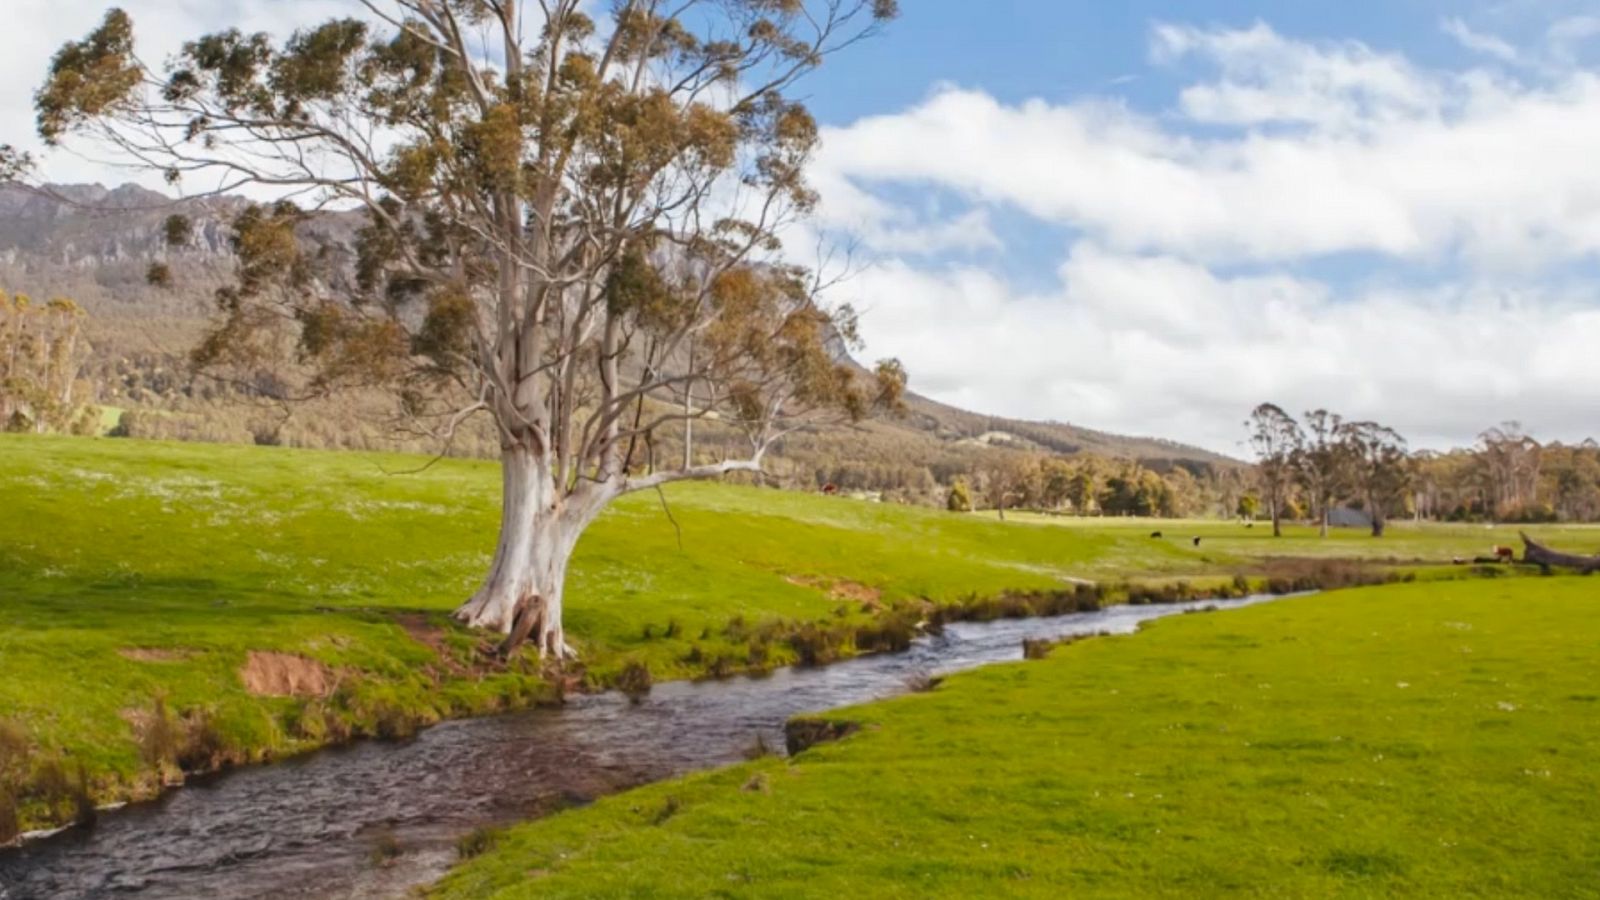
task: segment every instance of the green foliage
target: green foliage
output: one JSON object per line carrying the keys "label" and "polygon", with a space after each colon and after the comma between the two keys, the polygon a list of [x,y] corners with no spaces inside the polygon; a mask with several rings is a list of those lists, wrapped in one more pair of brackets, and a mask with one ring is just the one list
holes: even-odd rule
{"label": "green foliage", "polygon": [[172,214],[163,221],[162,232],[165,244],[171,248],[179,248],[188,245],[193,239],[193,222],[189,217],[181,214]]}
{"label": "green foliage", "polygon": [[856,732],[833,743],[814,743],[792,760],[765,759],[638,790],[509,831],[494,850],[452,873],[433,893],[438,897],[693,896],[1145,897],[1234,895],[1268,886],[1285,896],[1541,897],[1581,895],[1592,881],[1592,849],[1600,838],[1600,737],[1589,651],[1600,637],[1588,580],[1573,578],[1384,587],[1289,600],[1242,610],[1164,620],[1136,635],[1076,642],[1043,660],[952,675],[934,692],[826,714],[807,733]]}
{"label": "green foliage", "polygon": [[167,289],[173,287],[174,281],[171,268],[167,263],[157,261],[150,264],[146,272],[146,283],[153,287]]}
{"label": "green foliage", "polygon": [[958,478],[951,486],[947,495],[946,510],[953,512],[971,512],[973,507],[969,489],[965,480]]}
{"label": "green foliage", "polygon": [[96,117],[109,114],[127,103],[143,72],[133,54],[132,21],[124,11],[113,7],[106,14],[101,24],[82,41],[69,43],[62,47],[52,60],[47,80],[35,97],[38,132],[50,144],[56,144],[64,133]]}

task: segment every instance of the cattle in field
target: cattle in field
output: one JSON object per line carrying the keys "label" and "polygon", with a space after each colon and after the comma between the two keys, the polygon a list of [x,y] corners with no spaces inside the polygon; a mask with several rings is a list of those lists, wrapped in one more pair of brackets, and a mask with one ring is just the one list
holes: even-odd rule
{"label": "cattle in field", "polygon": [[1158,539],[1163,537],[1163,533],[1160,531],[1155,531],[1150,534],[1150,538],[1154,539]]}
{"label": "cattle in field", "polygon": [[833,483],[827,483],[822,487],[821,492],[823,495],[830,496],[837,495],[839,490],[838,486]]}
{"label": "cattle in field", "polygon": [[1515,551],[1513,547],[1501,545],[1494,545],[1492,548],[1492,554],[1499,562],[1515,562]]}
{"label": "cattle in field", "polygon": [[1192,543],[1194,547],[1199,547],[1201,543],[1201,537],[1195,536]]}

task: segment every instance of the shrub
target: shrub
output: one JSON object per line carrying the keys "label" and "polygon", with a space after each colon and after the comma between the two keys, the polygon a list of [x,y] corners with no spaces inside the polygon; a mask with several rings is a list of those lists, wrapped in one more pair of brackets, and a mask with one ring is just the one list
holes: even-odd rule
{"label": "shrub", "polygon": [[946,507],[947,511],[966,513],[972,511],[972,502],[970,490],[965,480],[958,478],[951,484],[946,500]]}
{"label": "shrub", "polygon": [[799,664],[805,666],[813,666],[830,662],[838,658],[837,637],[830,630],[811,623],[801,625],[789,634],[787,640],[797,656]]}
{"label": "shrub", "polygon": [[1055,641],[1048,639],[1031,639],[1025,638],[1022,643],[1024,660],[1037,660],[1046,658],[1056,645]]}
{"label": "shrub", "polygon": [[753,640],[748,647],[746,660],[749,667],[757,669],[763,668],[767,665],[769,658],[769,647],[764,641]]}
{"label": "shrub", "polygon": [[617,677],[615,686],[634,704],[641,703],[650,692],[653,681],[648,665],[636,660],[627,663]]}
{"label": "shrub", "polygon": [[456,846],[458,859],[463,861],[472,859],[487,852],[495,847],[504,833],[502,829],[486,826],[481,826],[458,839]]}

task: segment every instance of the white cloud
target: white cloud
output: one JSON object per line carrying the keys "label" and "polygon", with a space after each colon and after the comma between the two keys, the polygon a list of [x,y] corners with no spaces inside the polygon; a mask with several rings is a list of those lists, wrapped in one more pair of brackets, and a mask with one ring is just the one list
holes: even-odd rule
{"label": "white cloud", "polygon": [[[1486,425],[1516,417],[1544,436],[1573,439],[1600,432],[1600,370],[1592,350],[1600,336],[1600,305],[1586,285],[1571,288],[1564,274],[1600,263],[1600,80],[1580,68],[1518,67],[1529,80],[1487,70],[1434,71],[1355,42],[1311,43],[1285,38],[1264,23],[1233,31],[1162,24],[1152,29],[1151,62],[1181,73],[1199,67],[1167,113],[1136,110],[1112,97],[1005,103],[980,90],[943,87],[911,108],[827,130],[818,169],[826,213],[841,209],[876,226],[911,215],[890,199],[911,191],[955,193],[977,209],[1023,215],[1071,236],[1055,289],[1025,290],[997,271],[898,254],[847,286],[862,309],[869,352],[905,358],[917,388],[967,407],[1185,439],[1237,453],[1241,419],[1251,405],[1270,398],[1296,410],[1325,406],[1391,423],[1424,445],[1469,441]],[[1464,26],[1451,30],[1499,59],[1502,48]]]}
{"label": "white cloud", "polygon": [[1440,27],[1443,32],[1454,39],[1463,47],[1474,52],[1483,54],[1508,63],[1519,63],[1520,55],[1516,48],[1504,40],[1496,36],[1474,30],[1458,16],[1442,20]]}
{"label": "white cloud", "polygon": [[[1417,74],[1402,62],[1384,61],[1368,73],[1371,51],[1292,45],[1258,26],[1234,39],[1172,29],[1157,43],[1176,52],[1239,53],[1255,63],[1229,62],[1222,80],[1184,89],[1183,120],[1162,119],[1098,97],[1057,105],[1036,100],[1007,105],[980,91],[945,88],[911,109],[828,130],[818,172],[827,207],[888,221],[897,211],[873,191],[879,184],[926,185],[958,192],[975,202],[1018,209],[1034,218],[1082,229],[1109,246],[1211,261],[1290,261],[1361,251],[1425,264],[1458,260],[1482,269],[1524,269],[1600,254],[1600,103],[1600,78],[1575,70],[1553,84],[1526,85],[1478,71],[1440,78]],[[1233,121],[1249,126],[1199,132],[1189,127],[1196,114],[1201,122]],[[1248,70],[1259,74],[1257,81],[1239,81]]]}
{"label": "white cloud", "polygon": [[1195,57],[1216,65],[1221,78],[1215,82],[1184,88],[1179,101],[1184,111],[1196,121],[1232,125],[1299,123],[1326,128],[1365,128],[1391,121],[1437,112],[1443,100],[1441,86],[1398,55],[1378,53],[1355,41],[1319,46],[1283,38],[1264,23],[1257,23],[1247,30],[1205,29],[1160,23],[1153,31],[1151,53],[1154,62],[1168,64]]}
{"label": "white cloud", "polygon": [[1571,62],[1580,46],[1600,35],[1600,16],[1592,15],[1580,15],[1560,19],[1550,25],[1547,31],[1546,36],[1552,52],[1558,59]]}
{"label": "white cloud", "polygon": [[1600,408],[1593,349],[1600,340],[1600,310],[1576,298],[1533,287],[1501,288],[1479,283],[1450,283],[1419,290],[1369,288],[1344,297],[1311,280],[1285,275],[1221,278],[1199,265],[1171,258],[1131,255],[1079,243],[1059,269],[1059,286],[1044,292],[1021,291],[989,272],[969,267],[921,268],[894,261],[867,272],[848,286],[865,304],[864,335],[872,352],[904,359],[918,387],[952,403],[1015,416],[1063,419],[1121,432],[1189,440],[1225,452],[1240,453],[1241,421],[1250,407],[1269,398],[1295,411],[1324,406],[1397,425],[1420,446],[1463,442],[1493,423],[1516,417],[1541,436],[1575,439],[1594,433],[1600,422],[1575,413]]}

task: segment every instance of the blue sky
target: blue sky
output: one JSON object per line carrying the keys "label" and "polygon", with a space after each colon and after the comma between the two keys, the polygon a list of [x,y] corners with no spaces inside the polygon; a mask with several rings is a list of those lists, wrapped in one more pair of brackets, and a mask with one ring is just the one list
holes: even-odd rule
{"label": "blue sky", "polygon": [[[1482,429],[1515,418],[1542,439],[1577,440],[1600,433],[1600,77],[1600,3],[1571,0],[1392,0],[1342,3],[1143,0],[901,0],[903,15],[885,34],[833,58],[800,88],[826,129],[812,176],[823,198],[818,218],[791,237],[800,261],[819,233],[856,246],[854,273],[832,296],[861,308],[867,355],[904,358],[916,389],[972,409],[1187,440],[1239,454],[1243,417],[1254,403],[1271,399],[1294,411],[1323,407],[1393,425],[1423,447],[1470,443]],[[0,141],[24,141],[32,128],[27,99],[53,47],[84,32],[104,11],[103,0],[6,0],[14,25],[0,36]],[[358,9],[354,0],[124,0],[155,56],[178,37],[222,24],[278,32]],[[48,178],[111,181],[124,176],[69,153],[47,159]]]}
{"label": "blue sky", "polygon": [[1113,93],[1136,105],[1156,109],[1169,105],[1182,79],[1175,73],[1152,71],[1147,63],[1151,23],[1170,22],[1238,28],[1265,21],[1279,31],[1302,39],[1359,40],[1377,48],[1402,50],[1420,64],[1454,66],[1470,61],[1471,54],[1441,29],[1441,22],[1455,17],[1493,29],[1508,39],[1534,38],[1544,23],[1590,11],[1600,14],[1600,4],[1531,0],[1495,4],[1437,0],[1357,0],[1353,2],[1223,2],[1219,0],[1118,0],[904,0],[902,19],[869,46],[834,59],[805,88],[821,118],[837,123],[914,104],[934,85],[944,81],[982,89],[1008,102],[1037,97],[1062,101],[1087,93]]}

